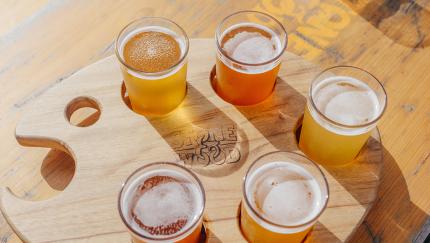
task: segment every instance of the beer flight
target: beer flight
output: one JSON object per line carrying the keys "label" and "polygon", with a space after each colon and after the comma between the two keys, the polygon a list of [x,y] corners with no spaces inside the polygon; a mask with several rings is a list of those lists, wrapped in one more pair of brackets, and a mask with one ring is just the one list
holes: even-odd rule
{"label": "beer flight", "polygon": [[[348,66],[338,66],[324,70],[312,81],[303,120],[299,146],[306,156],[292,152],[270,152],[256,159],[249,167],[242,184],[243,196],[241,204],[240,227],[243,235],[249,242],[302,242],[327,206],[329,194],[328,184],[324,174],[316,163],[326,166],[349,166],[366,142],[385,109],[387,97],[383,86],[373,75],[359,68]],[[154,162],[140,168],[127,178],[120,192],[118,204],[120,215],[135,242],[199,242],[202,238],[203,217],[205,206],[205,190],[197,176],[190,170],[177,164],[168,162]],[[187,56],[189,48],[189,41],[184,30],[171,20],[155,17],[145,17],[130,23],[118,35],[115,49],[133,111],[150,116],[162,116],[174,110],[182,101],[186,95]],[[281,63],[281,57],[287,46],[287,34],[281,23],[269,15],[253,11],[241,11],[228,16],[219,24],[216,33],[216,81],[213,88],[221,98],[234,105],[253,105],[261,102],[272,94]]]}

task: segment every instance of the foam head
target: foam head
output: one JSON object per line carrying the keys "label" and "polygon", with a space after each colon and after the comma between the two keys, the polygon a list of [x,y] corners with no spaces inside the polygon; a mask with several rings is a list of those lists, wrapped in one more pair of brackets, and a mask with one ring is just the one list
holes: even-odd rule
{"label": "foam head", "polygon": [[137,70],[145,72],[160,72],[168,69],[176,64],[179,60],[181,56],[181,43],[178,41],[173,32],[161,27],[146,27],[134,31],[127,36],[122,47],[122,54],[126,63]]}
{"label": "foam head", "polygon": [[311,220],[320,212],[322,205],[322,197],[321,190],[317,181],[309,172],[302,167],[290,162],[283,161],[281,162],[273,162],[266,164],[255,170],[247,182],[246,186],[251,198],[248,199],[254,208],[266,219],[277,224],[290,226],[303,224]]}
{"label": "foam head", "polygon": [[377,95],[366,83],[351,77],[341,76],[334,76],[321,81],[314,87],[311,95],[316,106],[325,116],[332,120],[345,125],[360,125],[365,124],[375,119],[379,115],[381,108]]}
{"label": "foam head", "polygon": [[271,60],[279,53],[280,45],[280,40],[271,30],[263,26],[255,24],[238,24],[227,29],[223,34],[221,44],[224,51],[232,58],[241,62],[252,64],[262,63]]}
{"label": "foam head", "polygon": [[203,206],[203,201],[201,194],[197,185],[184,175],[175,171],[163,169],[148,172],[143,174],[132,183],[124,195],[123,211],[130,226],[141,235],[153,238],[178,235],[193,225],[199,217]]}

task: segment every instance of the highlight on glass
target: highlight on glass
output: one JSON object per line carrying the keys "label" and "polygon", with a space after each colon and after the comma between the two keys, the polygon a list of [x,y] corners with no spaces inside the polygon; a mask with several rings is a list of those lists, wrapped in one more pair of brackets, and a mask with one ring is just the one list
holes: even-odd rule
{"label": "highlight on glass", "polygon": [[144,17],[129,24],[120,32],[116,40],[115,51],[117,57],[119,61],[124,81],[133,111],[145,115],[153,115],[158,116],[167,114],[176,108],[182,101],[186,94],[187,55],[189,48],[189,41],[185,32],[180,26],[168,19],[157,17]]}
{"label": "highlight on glass", "polygon": [[314,224],[325,209],[328,203],[329,193],[328,184],[324,174],[317,165],[305,157],[299,154],[291,152],[270,152],[255,160],[248,170],[243,183],[243,199],[241,205],[241,211],[240,224],[242,232],[248,241],[253,242],[302,242],[310,233]]}
{"label": "highlight on glass", "polygon": [[387,97],[383,86],[373,75],[362,69],[350,66],[336,66],[328,69],[320,73],[313,81],[310,88],[310,93],[305,110],[302,128],[300,137],[299,146],[308,157],[321,164],[331,166],[341,166],[353,161],[367,141],[370,136],[372,130],[382,116],[386,108],[387,102]]}
{"label": "highlight on glass", "polygon": [[264,13],[253,11],[241,11],[228,16],[220,23],[216,31],[216,44],[217,48],[216,65],[216,82],[214,82],[214,88],[218,95],[226,101],[235,105],[250,105],[258,103],[270,96],[274,88],[281,62],[281,57],[285,50],[287,45],[287,34],[281,23],[271,16]]}
{"label": "highlight on glass", "polygon": [[132,237],[134,243],[143,242],[172,242],[195,243],[200,242],[203,223],[203,214],[205,206],[205,191],[198,177],[189,170],[177,164],[166,162],[156,162],[144,166],[134,172],[125,182],[119,194],[118,205],[120,215],[123,222],[127,227]]}

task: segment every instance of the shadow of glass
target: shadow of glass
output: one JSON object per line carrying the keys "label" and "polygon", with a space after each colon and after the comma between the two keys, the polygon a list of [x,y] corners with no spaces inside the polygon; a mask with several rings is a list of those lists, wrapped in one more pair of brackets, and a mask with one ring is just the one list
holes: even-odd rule
{"label": "shadow of glass", "polygon": [[336,237],[333,233],[322,224],[319,222],[317,222],[314,226],[314,227],[311,233],[307,238],[307,241],[305,242],[315,242],[313,243],[319,242],[323,243],[327,242],[334,243],[338,243],[342,242],[341,240]]}
{"label": "shadow of glass", "polygon": [[425,48],[430,45],[430,28],[427,27],[430,25],[430,11],[423,6],[418,1],[402,0],[372,0],[364,1],[342,0],[356,12],[375,27],[379,29],[385,35],[395,42],[406,47],[419,48]]}
{"label": "shadow of glass", "polygon": [[352,237],[350,242],[363,242],[363,239],[369,239],[373,242],[383,242],[388,239],[392,240],[394,239],[398,242],[415,242],[413,237],[419,233],[418,225],[423,225],[429,215],[415,205],[410,198],[406,181],[397,163],[388,150],[383,147],[383,167],[379,189],[376,200],[372,208],[369,212],[363,223],[357,231]]}
{"label": "shadow of glass", "polygon": [[222,241],[213,233],[211,233],[210,237],[208,237],[206,242],[217,243],[222,243]]}
{"label": "shadow of glass", "polygon": [[[284,79],[278,78],[273,93],[264,101],[258,104],[250,106],[235,106],[259,131],[267,140],[279,150],[284,150],[289,151],[298,149],[294,134],[297,124],[297,122],[303,113],[306,102],[306,98],[287,83]],[[295,141],[292,144],[291,141]]]}
{"label": "shadow of glass", "polygon": [[[186,97],[180,106],[170,113],[162,117],[147,117],[151,124],[177,154],[181,163],[196,172],[205,176],[214,177],[229,175],[240,168],[246,160],[248,153],[249,146],[247,138],[244,132],[238,127],[236,123],[232,120],[208,100],[196,89],[192,85],[188,84]],[[129,105],[129,101],[126,92],[124,84],[122,94],[125,103]]]}

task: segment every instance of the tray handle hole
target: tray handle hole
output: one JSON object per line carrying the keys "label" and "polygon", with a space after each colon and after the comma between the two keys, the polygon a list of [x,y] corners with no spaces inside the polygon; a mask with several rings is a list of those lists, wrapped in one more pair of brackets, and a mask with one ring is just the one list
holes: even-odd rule
{"label": "tray handle hole", "polygon": [[78,97],[71,100],[67,106],[66,105],[65,115],[70,124],[74,126],[81,127],[87,127],[92,125],[97,122],[100,117],[101,113],[100,107],[98,103],[95,99],[88,97]]}

